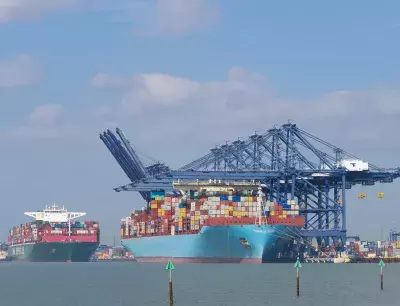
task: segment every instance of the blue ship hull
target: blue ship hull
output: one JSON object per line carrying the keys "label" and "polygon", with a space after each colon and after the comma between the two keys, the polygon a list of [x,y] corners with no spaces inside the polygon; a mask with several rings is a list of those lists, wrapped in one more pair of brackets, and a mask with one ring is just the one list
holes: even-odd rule
{"label": "blue ship hull", "polygon": [[176,235],[143,237],[126,239],[121,240],[122,245],[134,254],[136,260],[140,262],[164,262],[172,259],[176,262],[252,262],[256,263],[277,261],[281,252],[289,241],[300,228],[291,226],[277,225],[272,226],[268,225],[259,227],[258,225],[237,225],[233,226],[204,226],[199,234]]}

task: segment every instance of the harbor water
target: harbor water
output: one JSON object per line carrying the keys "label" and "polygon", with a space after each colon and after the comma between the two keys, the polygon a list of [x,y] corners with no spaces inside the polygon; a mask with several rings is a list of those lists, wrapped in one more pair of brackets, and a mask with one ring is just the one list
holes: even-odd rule
{"label": "harbor water", "polygon": [[[296,299],[296,271],[293,264],[266,264],[258,265],[236,264],[176,264],[172,274],[174,292],[175,306],[205,305],[210,306],[225,306],[289,305],[308,306],[317,305],[332,306],[336,305],[357,306],[395,306],[400,304],[398,278],[400,271],[400,264],[387,264],[384,270],[384,290],[380,291],[380,268],[375,264],[304,264],[300,271],[300,297]],[[2,305],[31,306],[71,306],[122,306],[151,305],[157,306],[168,305],[168,275],[163,264],[149,264],[129,262],[91,263],[40,263],[6,262],[0,264],[0,282]]]}

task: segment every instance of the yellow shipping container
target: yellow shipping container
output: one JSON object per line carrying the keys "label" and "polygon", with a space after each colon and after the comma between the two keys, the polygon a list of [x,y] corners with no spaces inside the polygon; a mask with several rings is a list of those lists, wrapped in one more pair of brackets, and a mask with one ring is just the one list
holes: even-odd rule
{"label": "yellow shipping container", "polygon": [[238,216],[238,212],[237,211],[233,211],[233,216]]}
{"label": "yellow shipping container", "polygon": [[197,216],[196,214],[195,219],[196,220],[198,220],[196,221],[200,220],[200,216]]}
{"label": "yellow shipping container", "polygon": [[234,207],[233,206],[229,206],[229,211],[233,211],[234,209]]}
{"label": "yellow shipping container", "polygon": [[272,216],[276,215],[275,214],[275,211],[271,211],[270,214]]}
{"label": "yellow shipping container", "polygon": [[399,249],[400,249],[400,242],[396,242],[396,248]]}
{"label": "yellow shipping container", "polygon": [[153,209],[158,208],[158,205],[156,204],[151,204],[151,208]]}

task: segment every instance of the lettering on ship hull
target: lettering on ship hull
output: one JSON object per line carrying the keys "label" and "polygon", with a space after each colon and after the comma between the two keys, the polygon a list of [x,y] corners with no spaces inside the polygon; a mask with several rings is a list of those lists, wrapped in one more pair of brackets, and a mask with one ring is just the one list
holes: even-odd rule
{"label": "lettering on ship hull", "polygon": [[25,250],[24,246],[17,246],[13,248],[12,249],[12,255],[17,256],[23,255],[25,254]]}

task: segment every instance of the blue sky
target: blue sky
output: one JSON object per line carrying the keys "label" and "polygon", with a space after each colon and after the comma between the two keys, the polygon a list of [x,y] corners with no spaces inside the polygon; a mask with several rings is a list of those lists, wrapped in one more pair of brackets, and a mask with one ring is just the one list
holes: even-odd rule
{"label": "blue sky", "polygon": [[[397,13],[400,8],[398,1],[386,1],[384,6],[374,1],[336,1],[329,4],[321,1],[155,0],[120,1],[116,6],[112,1],[72,0],[36,0],[34,6],[30,0],[0,0],[0,101],[2,108],[0,124],[0,191],[3,208],[0,238],[5,239],[8,228],[24,219],[23,211],[39,209],[55,200],[72,210],[86,211],[90,219],[99,219],[102,223],[104,242],[112,242],[113,235],[118,236],[119,219],[143,203],[134,193],[114,193],[112,188],[129,182],[98,138],[98,132],[118,125],[142,154],[166,161],[174,168],[205,154],[210,147],[241,136],[245,137],[255,130],[265,130],[290,118],[309,131],[374,163],[389,167],[400,166],[396,153],[400,147],[395,135],[399,125],[400,102],[400,20]],[[385,235],[391,226],[400,228],[396,193],[397,184],[367,189],[371,196],[361,203],[353,190],[349,207],[349,229],[370,238],[380,238],[381,227]],[[375,194],[383,190],[387,196],[381,203],[376,203]]]}

